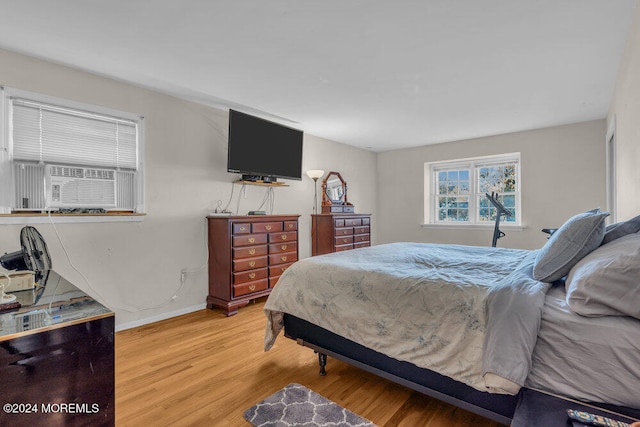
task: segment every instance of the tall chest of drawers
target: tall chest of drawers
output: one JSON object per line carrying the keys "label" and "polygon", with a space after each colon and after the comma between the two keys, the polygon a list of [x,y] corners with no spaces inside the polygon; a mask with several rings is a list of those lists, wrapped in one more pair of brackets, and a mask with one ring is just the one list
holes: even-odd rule
{"label": "tall chest of drawers", "polygon": [[326,213],[322,214],[312,215],[312,256],[369,246],[371,241],[371,214],[341,213]]}
{"label": "tall chest of drawers", "polygon": [[254,216],[244,216],[208,217],[209,277],[209,294],[207,298],[207,308],[221,307],[227,316],[231,316],[253,299],[268,295],[276,284],[281,274],[294,262],[298,259],[298,215],[259,215]]}

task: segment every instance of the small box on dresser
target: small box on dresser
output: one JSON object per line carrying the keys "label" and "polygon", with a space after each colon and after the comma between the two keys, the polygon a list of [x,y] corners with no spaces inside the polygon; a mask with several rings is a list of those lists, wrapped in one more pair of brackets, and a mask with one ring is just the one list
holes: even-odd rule
{"label": "small box on dresser", "polygon": [[371,245],[371,214],[343,213],[324,213],[322,214],[312,215],[312,256],[369,246]]}
{"label": "small box on dresser", "polygon": [[244,216],[208,217],[209,273],[209,292],[207,303],[207,308],[220,307],[228,317],[237,313],[238,309],[254,299],[268,295],[283,272],[298,259],[298,215],[255,215]]}

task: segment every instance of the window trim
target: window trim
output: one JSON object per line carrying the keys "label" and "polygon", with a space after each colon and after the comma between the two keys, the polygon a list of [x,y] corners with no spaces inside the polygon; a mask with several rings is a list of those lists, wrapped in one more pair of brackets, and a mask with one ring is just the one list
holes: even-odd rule
{"label": "window trim", "polygon": [[[522,220],[521,187],[522,170],[521,165],[521,156],[519,152],[501,154],[431,162],[424,162],[424,220],[423,227],[444,228],[482,229],[494,227],[494,222],[479,222],[477,218],[476,193],[477,181],[476,170],[478,166],[488,165],[513,161],[517,163],[517,169],[518,178],[516,184],[516,218],[514,222],[501,221],[501,228],[519,230],[523,229]],[[468,216],[472,219],[468,222],[456,221],[436,221],[437,206],[435,202],[436,190],[436,169],[456,169],[457,167],[470,169],[471,182],[470,197],[470,210],[473,206],[473,213]]]}
{"label": "window trim", "polygon": [[[145,135],[144,116],[137,114],[100,106],[4,86],[0,86],[0,162],[12,162],[10,139],[13,126],[10,115],[12,98],[20,98],[82,111],[129,120],[136,122],[138,131],[137,168],[138,178],[134,189],[135,195],[134,205],[135,212],[129,213],[123,212],[87,214],[80,215],[76,214],[53,213],[49,215],[44,213],[39,214],[18,212],[14,213],[3,212],[0,207],[0,224],[31,223],[48,223],[52,221],[57,223],[82,222],[115,222],[142,221],[145,216],[144,171]],[[11,198],[12,192],[11,188],[0,185],[0,206],[10,206],[5,198]],[[2,176],[2,168],[0,168],[0,179],[9,183],[12,179],[4,180],[7,176]],[[4,168],[6,175],[11,175],[11,168]]]}

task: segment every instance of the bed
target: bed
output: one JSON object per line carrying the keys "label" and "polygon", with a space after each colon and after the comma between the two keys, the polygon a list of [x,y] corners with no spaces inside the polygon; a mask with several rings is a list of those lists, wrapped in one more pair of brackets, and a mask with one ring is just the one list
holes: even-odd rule
{"label": "bed", "polygon": [[640,299],[640,267],[634,267],[640,257],[640,220],[604,227],[605,212],[589,211],[570,218],[539,251],[399,242],[303,259],[290,267],[282,276],[264,306],[267,317],[265,351],[274,345],[279,332],[318,352],[322,373],[327,354],[445,401],[508,425],[523,390],[531,389],[593,404],[614,405],[619,412],[637,416],[640,405]]}

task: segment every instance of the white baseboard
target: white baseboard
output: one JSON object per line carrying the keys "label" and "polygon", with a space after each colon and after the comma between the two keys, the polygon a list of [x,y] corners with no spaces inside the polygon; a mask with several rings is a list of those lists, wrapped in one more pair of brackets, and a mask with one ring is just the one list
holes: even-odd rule
{"label": "white baseboard", "polygon": [[170,312],[165,313],[158,315],[145,318],[134,321],[121,324],[115,326],[115,330],[116,332],[137,327],[178,316],[207,308],[205,303],[194,306],[188,307],[178,310]]}

